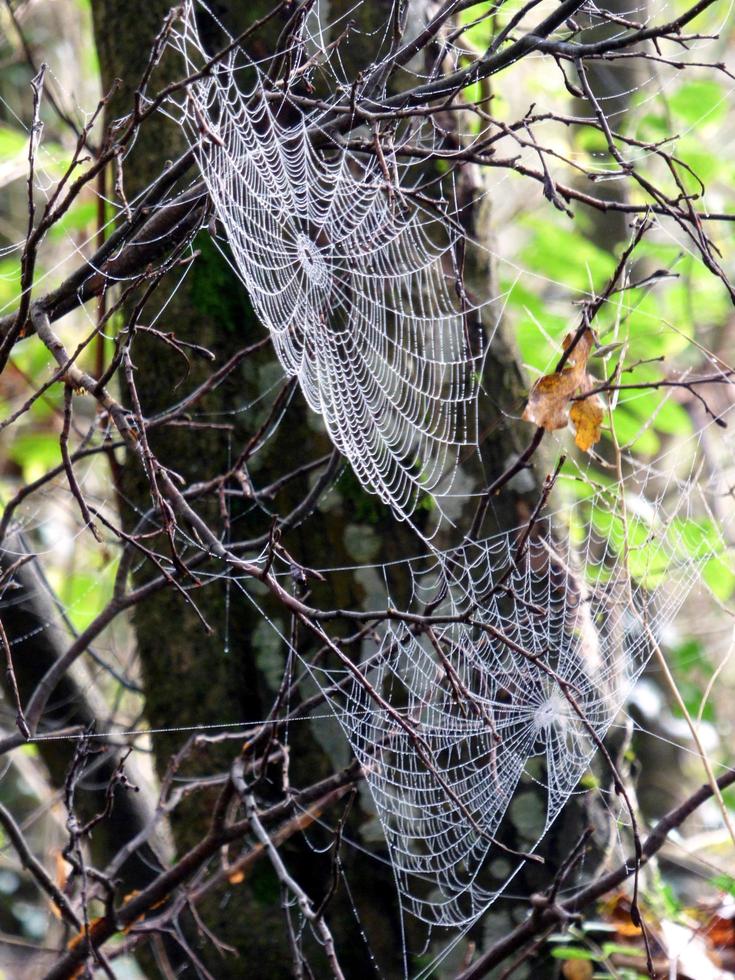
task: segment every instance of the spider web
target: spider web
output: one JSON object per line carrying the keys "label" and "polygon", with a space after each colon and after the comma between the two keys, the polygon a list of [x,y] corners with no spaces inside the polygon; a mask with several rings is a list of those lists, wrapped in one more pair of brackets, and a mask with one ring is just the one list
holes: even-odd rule
{"label": "spider web", "polygon": [[[431,616],[432,625],[404,622],[387,627],[377,650],[368,650],[357,671],[310,670],[321,689],[329,693],[336,714],[363,769],[384,832],[404,910],[430,925],[455,928],[471,924],[505,889],[550,828],[582,779],[660,639],[719,545],[692,547],[699,526],[693,480],[665,478],[659,469],[638,470],[635,486],[609,488],[557,512],[542,534],[526,538],[523,528],[381,570],[389,604],[397,584],[411,580],[410,612]],[[504,822],[512,802],[530,785],[542,788],[546,812],[536,840],[522,854],[507,845],[510,822]],[[635,504],[654,493],[658,506],[646,520],[636,515]],[[496,858],[512,859],[512,870],[494,881],[489,867]],[[621,501],[632,493],[629,514]]]}
{"label": "spider web", "polygon": [[[348,460],[361,484],[390,506],[398,518],[409,518],[422,494],[448,493],[461,450],[477,444],[476,408],[483,342],[482,328],[465,298],[455,255],[459,234],[452,220],[439,222],[412,202],[395,160],[359,159],[343,150],[320,151],[314,141],[315,119],[294,109],[296,122],[282,123],[268,101],[264,80],[238,47],[189,89],[180,120],[194,148],[219,222],[224,227],[238,273],[288,375],[297,378],[309,407],[322,416],[331,441]],[[176,41],[192,74],[206,59],[191,2]],[[240,91],[245,68],[258,76],[249,93]]]}

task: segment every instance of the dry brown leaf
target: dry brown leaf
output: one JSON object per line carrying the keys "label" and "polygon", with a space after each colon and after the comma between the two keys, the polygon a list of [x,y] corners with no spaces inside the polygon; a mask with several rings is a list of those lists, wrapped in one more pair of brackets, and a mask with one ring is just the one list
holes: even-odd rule
{"label": "dry brown leaf", "polygon": [[582,400],[573,402],[570,411],[570,420],[575,430],[575,444],[582,450],[586,452],[601,439],[601,426],[604,416],[603,404],[597,395],[592,395]]}
{"label": "dry brown leaf", "polygon": [[[600,429],[603,418],[603,407],[599,398],[594,396],[575,402],[571,401],[576,393],[589,390],[594,383],[587,373],[587,363],[594,344],[594,337],[591,330],[585,329],[563,369],[538,379],[531,390],[522,418],[547,430],[554,430],[566,427],[570,418],[576,432],[576,445],[587,452],[601,437]],[[572,344],[573,334],[568,334],[564,339],[563,346],[565,350]]]}
{"label": "dry brown leaf", "polygon": [[568,419],[567,412],[569,401],[578,385],[578,381],[569,373],[563,372],[541,377],[533,386],[523,415],[523,419],[547,430],[560,429],[566,427]]}
{"label": "dry brown leaf", "polygon": [[716,914],[711,917],[704,930],[707,940],[714,946],[720,948],[731,948],[735,947],[735,918]]}
{"label": "dry brown leaf", "polygon": [[631,903],[629,897],[623,893],[619,892],[611,895],[601,906],[601,911],[604,919],[614,925],[618,937],[625,938],[637,937],[643,935],[640,927],[634,923],[631,914]]}
{"label": "dry brown leaf", "polygon": [[[587,362],[594,346],[595,340],[592,330],[587,327],[583,332],[568,360],[567,365],[581,374],[586,370]],[[573,341],[575,334],[566,334],[562,344],[563,349],[567,350]]]}

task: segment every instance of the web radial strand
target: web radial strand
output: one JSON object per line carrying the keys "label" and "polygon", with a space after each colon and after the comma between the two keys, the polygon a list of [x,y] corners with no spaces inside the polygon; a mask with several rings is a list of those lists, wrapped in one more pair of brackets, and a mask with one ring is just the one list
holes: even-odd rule
{"label": "web radial strand", "polygon": [[[457,241],[451,226],[415,206],[403,188],[387,184],[384,165],[372,158],[360,159],[333,146],[327,152],[316,148],[310,134],[319,123],[284,101],[273,109],[257,79],[246,94],[240,91],[244,54],[234,50],[227,60],[191,86],[180,111],[236,266],[259,318],[269,332],[284,371],[297,378],[309,407],[322,416],[332,442],[349,461],[362,486],[378,495],[401,519],[410,517],[421,494],[441,495],[450,491],[460,451],[477,443],[476,407],[483,340],[477,312],[462,309],[453,253]],[[192,70],[207,60],[196,30],[193,5],[189,5],[178,45]],[[278,112],[297,121],[286,125],[275,117]]]}
{"label": "web radial strand", "polygon": [[[413,583],[413,610],[432,609],[432,628],[393,623],[386,631],[378,650],[366,651],[367,685],[353,677],[325,671],[316,677],[325,686],[342,680],[342,693],[332,696],[333,708],[361,764],[383,828],[405,910],[431,925],[455,927],[471,923],[496,899],[524,863],[521,855],[508,853],[502,844],[508,808],[525,787],[541,788],[546,799],[537,835],[524,850],[533,852],[579,784],[651,654],[657,638],[673,618],[710,554],[693,554],[688,541],[690,489],[678,487],[676,509],[665,516],[663,506],[643,536],[633,515],[621,518],[627,525],[622,541],[614,521],[605,531],[596,523],[604,498],[574,509],[554,529],[519,547],[521,532],[504,534],[384,570],[387,580],[408,573]],[[571,542],[569,531],[578,518],[587,522],[583,538]],[[499,879],[492,871],[498,857],[507,869]],[[466,617],[462,622],[441,622],[441,617]]]}

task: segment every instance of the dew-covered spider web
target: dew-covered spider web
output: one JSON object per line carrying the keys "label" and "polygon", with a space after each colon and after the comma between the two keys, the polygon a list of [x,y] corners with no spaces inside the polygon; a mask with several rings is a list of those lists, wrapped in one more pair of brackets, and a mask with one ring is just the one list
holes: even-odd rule
{"label": "dew-covered spider web", "polygon": [[[701,493],[694,471],[684,475],[641,466],[622,487],[614,485],[568,503],[529,534],[527,527],[379,569],[387,605],[402,611],[383,631],[378,645],[364,644],[361,664],[309,669],[320,688],[329,691],[333,709],[361,765],[385,835],[403,909],[431,926],[460,927],[472,923],[503,891],[541,841],[597,757],[600,764],[603,741],[644,667],[705,567],[725,550],[721,536],[705,537]],[[509,807],[531,785],[545,799],[545,818],[522,853],[509,845]],[[613,785],[613,771],[602,761],[599,786]],[[492,863],[502,857],[503,875],[492,874]],[[629,816],[623,807],[618,816],[625,825]],[[409,582],[410,600],[400,604]]]}
{"label": "dew-covered spider web", "polygon": [[[323,140],[317,114],[305,114],[277,92],[269,93],[265,78],[237,46],[204,76],[189,86],[179,110],[181,122],[193,146],[215,210],[256,313],[268,331],[286,374],[297,378],[309,407],[322,416],[331,440],[349,462],[362,485],[379,496],[401,518],[410,517],[421,494],[443,494],[451,490],[457,457],[477,444],[476,404],[484,343],[483,330],[463,288],[457,254],[459,226],[445,214],[441,222],[416,203],[397,158],[378,155],[359,157]],[[189,3],[176,42],[192,75],[207,61],[196,25],[195,4]]]}

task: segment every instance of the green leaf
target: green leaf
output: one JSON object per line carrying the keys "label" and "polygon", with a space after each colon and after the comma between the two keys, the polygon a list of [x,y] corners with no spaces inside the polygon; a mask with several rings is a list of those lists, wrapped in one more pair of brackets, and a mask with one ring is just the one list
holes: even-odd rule
{"label": "green leaf", "polygon": [[28,139],[27,135],[23,132],[5,125],[0,125],[0,159],[7,161],[20,154],[26,150]]}
{"label": "green leaf", "polygon": [[652,427],[648,427],[619,404],[613,412],[613,417],[617,439],[621,446],[628,446],[644,456],[654,456],[660,448],[660,441]]}
{"label": "green leaf", "polygon": [[61,238],[72,232],[80,232],[93,227],[97,217],[97,202],[91,201],[78,200],[61,218],[50,230],[49,237],[54,238]]}
{"label": "green leaf", "polygon": [[672,399],[662,395],[658,405],[654,410],[654,425],[657,431],[665,434],[676,435],[690,435],[693,430],[692,420],[684,408]]}
{"label": "green leaf", "polygon": [[[693,430],[692,420],[684,408],[672,399],[670,392],[644,389],[638,392],[634,391],[621,393],[620,405],[624,404],[626,409],[638,417],[643,422],[652,421],[653,425],[657,432],[669,435],[690,435]],[[624,383],[634,383],[641,380],[640,371],[636,371],[634,381]],[[623,398],[623,394],[629,396]]]}
{"label": "green leaf", "polygon": [[85,562],[86,568],[64,578],[57,585],[68,615],[77,630],[84,630],[109,600],[112,594],[117,561],[109,561],[100,568],[94,556],[91,562]]}
{"label": "green leaf", "polygon": [[639,127],[638,132],[639,138],[654,141],[661,138],[669,137],[671,133],[670,125],[666,115],[651,112],[642,116],[639,121]]}
{"label": "green leaf", "polygon": [[668,100],[669,107],[672,112],[688,123],[693,124],[704,122],[713,123],[724,117],[727,111],[727,97],[722,86],[713,80],[698,80],[685,82]]}
{"label": "green leaf", "polygon": [[701,644],[695,639],[689,639],[672,648],[669,655],[672,665],[677,675],[682,675],[690,672],[694,669],[705,670],[709,676],[713,669],[708,659],[704,654],[704,650]]}
{"label": "green leaf", "polygon": [[4,307],[16,301],[20,290],[19,282],[20,278],[20,260],[13,257],[8,257],[0,260],[0,307]]}
{"label": "green leaf", "polygon": [[699,181],[706,185],[713,181],[722,169],[722,162],[717,154],[708,151],[694,133],[692,135],[679,141],[677,145],[675,155],[689,167],[700,180],[696,180],[682,165],[677,168],[677,172],[687,190],[694,194],[701,193],[701,185]]}
{"label": "green leaf", "polygon": [[645,951],[635,946],[609,942],[603,944],[601,948],[604,956],[609,957],[616,954],[628,956],[645,958]]}
{"label": "green leaf", "polygon": [[735,590],[735,571],[730,565],[720,558],[714,557],[705,564],[703,571],[703,578],[713,595],[722,601],[727,601],[732,595]]}
{"label": "green leaf", "polygon": [[552,949],[551,954],[553,958],[567,960],[584,960],[593,961],[597,958],[597,954],[587,949],[581,947],[567,946],[557,946]]}
{"label": "green leaf", "polygon": [[8,456],[21,468],[25,482],[31,482],[61,462],[61,454],[58,436],[52,433],[44,432],[29,432],[18,435],[9,446]]}
{"label": "green leaf", "polygon": [[596,158],[596,161],[599,165],[601,157],[611,158],[606,137],[599,129],[595,127],[585,126],[580,129],[575,138],[574,144],[577,149],[585,151]]}
{"label": "green leaf", "polygon": [[692,559],[699,560],[721,555],[725,546],[721,532],[710,519],[702,519],[674,518],[669,525],[669,535],[675,549],[684,556]]}
{"label": "green leaf", "polygon": [[531,269],[542,270],[546,278],[553,280],[570,290],[575,290],[588,294],[591,288],[600,289],[613,273],[615,266],[615,259],[610,253],[598,247],[577,230],[564,226],[554,214],[543,219],[528,219],[525,223],[531,233],[531,239],[521,252],[523,260]]}
{"label": "green leaf", "polygon": [[63,385],[57,384],[48,389],[45,393],[32,404],[29,413],[31,418],[35,421],[41,422],[49,418],[55,413],[61,413],[63,410]]}
{"label": "green leaf", "polygon": [[726,874],[719,874],[710,879],[710,883],[721,891],[735,897],[735,878]]}
{"label": "green leaf", "polygon": [[14,350],[13,359],[15,364],[22,373],[35,380],[42,380],[49,376],[55,365],[53,357],[44,345],[34,338],[28,338],[33,342],[23,344]]}

